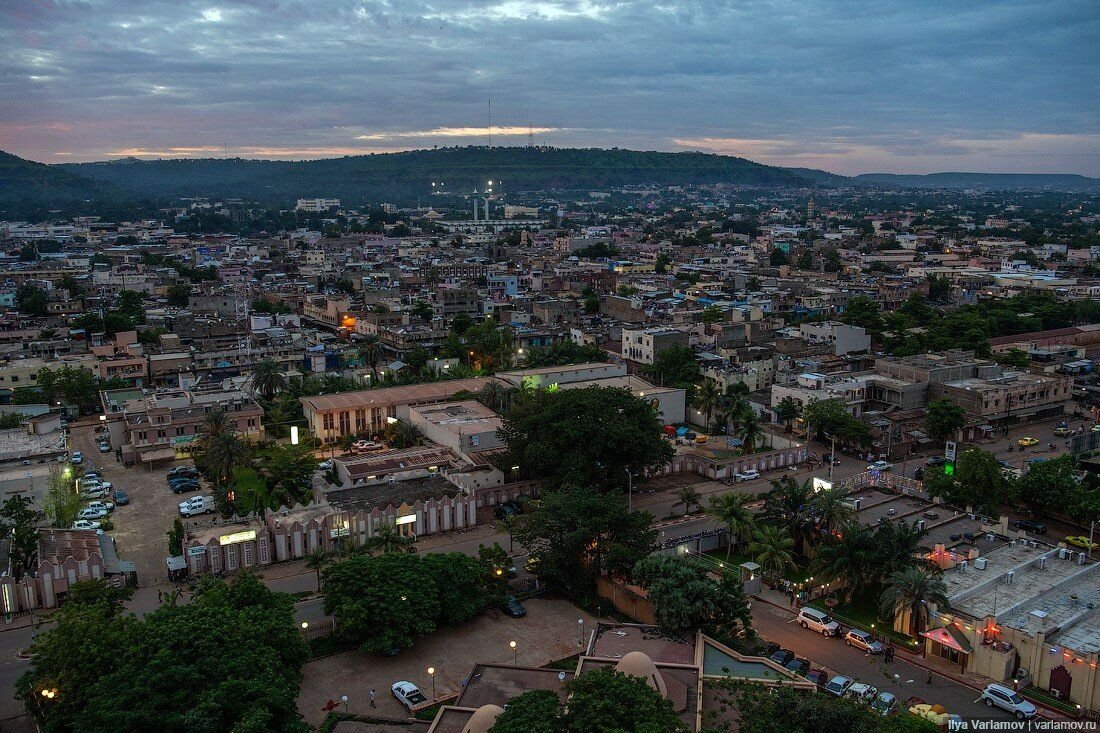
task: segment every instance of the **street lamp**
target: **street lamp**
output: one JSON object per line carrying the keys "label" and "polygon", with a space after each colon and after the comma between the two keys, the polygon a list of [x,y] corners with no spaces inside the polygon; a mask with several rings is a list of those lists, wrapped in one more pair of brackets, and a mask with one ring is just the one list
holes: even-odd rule
{"label": "street lamp", "polygon": [[509,647],[513,650],[514,656],[514,665],[518,667],[518,650],[516,641],[513,640],[509,642]]}
{"label": "street lamp", "polygon": [[303,621],[301,624],[301,628],[303,631],[307,630],[309,625],[307,621]]}
{"label": "street lamp", "polygon": [[578,620],[579,635],[578,640],[578,646],[583,646],[584,626],[584,619],[582,618]]}
{"label": "street lamp", "polygon": [[346,714],[348,711],[348,703],[349,699],[347,695],[342,695],[340,699],[344,706],[344,710]]}
{"label": "street lamp", "polygon": [[426,669],[432,681],[432,700],[436,699],[435,674],[436,671],[434,667],[430,666]]}

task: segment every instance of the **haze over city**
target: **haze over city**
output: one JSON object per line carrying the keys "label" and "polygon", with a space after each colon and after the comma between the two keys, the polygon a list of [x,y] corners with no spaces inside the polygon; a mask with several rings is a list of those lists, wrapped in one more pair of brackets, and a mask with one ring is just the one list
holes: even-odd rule
{"label": "haze over city", "polygon": [[188,2],[57,2],[0,5],[0,148],[42,162],[174,157],[320,158],[429,147],[486,143],[491,116],[493,145],[540,145],[718,152],[778,165],[815,167],[837,173],[961,171],[1100,174],[1100,94],[1097,85],[1100,8],[1093,0],[1021,1],[973,4],[878,2],[599,2],[594,0],[378,2]]}

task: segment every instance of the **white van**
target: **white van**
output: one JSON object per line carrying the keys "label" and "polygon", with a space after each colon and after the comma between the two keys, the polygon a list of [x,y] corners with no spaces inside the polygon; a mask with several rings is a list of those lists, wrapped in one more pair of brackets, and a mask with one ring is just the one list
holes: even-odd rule
{"label": "white van", "polygon": [[839,632],[839,624],[826,613],[818,609],[806,606],[802,608],[797,618],[798,623],[805,629],[809,629],[827,636],[836,636]]}

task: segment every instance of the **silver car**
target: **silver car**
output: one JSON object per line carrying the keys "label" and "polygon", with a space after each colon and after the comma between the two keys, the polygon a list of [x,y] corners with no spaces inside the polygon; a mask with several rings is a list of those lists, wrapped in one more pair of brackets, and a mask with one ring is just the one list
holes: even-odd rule
{"label": "silver car", "polygon": [[846,645],[861,649],[871,654],[878,654],[884,652],[884,647],[881,642],[873,639],[872,635],[868,632],[856,629],[852,629],[846,634],[844,638]]}

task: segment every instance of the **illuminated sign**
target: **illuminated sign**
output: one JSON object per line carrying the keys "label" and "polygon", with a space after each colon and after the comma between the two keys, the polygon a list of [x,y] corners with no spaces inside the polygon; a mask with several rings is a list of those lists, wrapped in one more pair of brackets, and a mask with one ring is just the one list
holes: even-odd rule
{"label": "illuminated sign", "polygon": [[414,514],[402,516],[397,518],[395,522],[396,525],[402,525],[414,523],[416,520],[416,515]]}
{"label": "illuminated sign", "polygon": [[219,537],[219,542],[222,546],[244,542],[256,540],[256,530],[253,529],[239,532]]}
{"label": "illuminated sign", "polygon": [[832,482],[819,477],[814,477],[812,481],[812,488],[815,493],[831,490],[833,486]]}
{"label": "illuminated sign", "polygon": [[187,547],[187,556],[195,556],[205,554],[207,550],[206,546]]}

